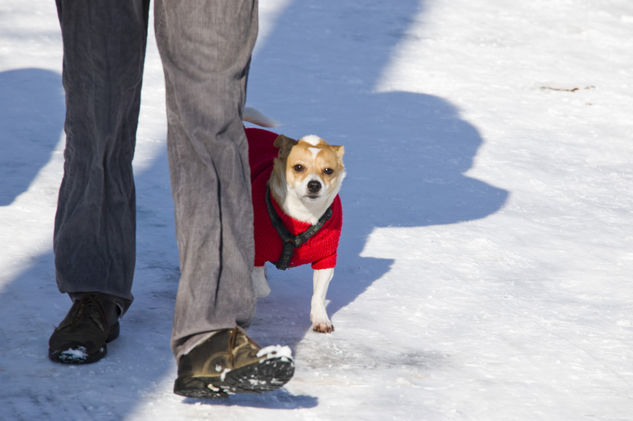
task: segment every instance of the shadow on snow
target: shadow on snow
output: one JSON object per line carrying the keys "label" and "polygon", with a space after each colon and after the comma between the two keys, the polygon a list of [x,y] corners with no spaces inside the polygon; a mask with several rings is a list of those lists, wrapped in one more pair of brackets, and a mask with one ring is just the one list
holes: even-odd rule
{"label": "shadow on snow", "polygon": [[0,159],[0,206],[8,206],[21,194],[26,191],[37,174],[44,165],[49,162],[51,155],[59,140],[64,117],[64,99],[62,93],[61,78],[58,73],[44,69],[28,68],[0,72],[0,129],[2,133],[2,141]]}
{"label": "shadow on snow", "polygon": [[[362,4],[330,0],[316,3],[293,2],[278,21],[276,29],[254,60],[249,85],[249,103],[285,123],[278,131],[295,138],[314,132],[330,143],[345,145],[347,174],[342,190],[344,221],[337,269],[328,293],[330,317],[352,302],[376,280],[390,270],[393,260],[361,257],[366,241],[373,230],[384,227],[417,227],[457,223],[485,217],[501,209],[509,193],[463,174],[471,168],[483,140],[475,127],[460,117],[457,108],[440,97],[410,92],[375,92],[381,77],[390,62],[395,48],[405,37],[412,18],[425,10],[424,0],[404,0],[395,5],[387,2],[366,2]],[[311,270],[306,267],[280,272],[270,266],[268,271],[273,294],[259,302],[258,315],[251,330],[254,337],[261,330],[264,338],[282,336],[281,341],[295,345],[303,338],[310,327],[309,310],[312,291]]]}
{"label": "shadow on snow", "polygon": [[[314,131],[331,143],[345,145],[348,176],[343,186],[344,226],[336,274],[328,295],[330,316],[349,304],[389,270],[394,260],[360,257],[366,240],[374,229],[384,227],[419,227],[473,220],[490,215],[502,207],[509,193],[465,175],[483,141],[476,128],[461,118],[457,109],[446,100],[429,95],[406,92],[374,92],[395,47],[405,36],[411,17],[424,10],[424,1],[404,0],[395,5],[379,1],[362,3],[330,1],[292,3],[277,21],[275,31],[254,59],[249,88],[249,102],[275,118],[288,122],[280,131],[295,138]],[[68,309],[68,300],[56,292],[52,255],[41,256],[1,292],[0,315],[4,321],[29,320],[25,325],[0,325],[1,348],[13,356],[0,362],[0,372],[15,377],[12,386],[0,385],[0,403],[26,418],[44,415],[66,418],[94,417],[94,413],[119,416],[130,412],[176,366],[168,346],[172,312],[178,280],[177,257],[165,154],[160,155],[150,168],[137,176],[138,252],[135,288],[136,301],[124,319],[121,337],[110,345],[108,358],[88,367],[64,367],[46,360],[46,344],[51,331]],[[63,101],[59,74],[34,68],[0,73],[0,102],[5,112],[0,121],[6,141],[0,161],[0,205],[9,205],[27,188],[41,167],[47,163],[62,129]],[[261,300],[251,333],[260,343],[285,342],[295,348],[306,334],[312,285],[310,268],[299,268],[284,272],[270,270],[272,296]],[[211,404],[290,409],[315,407],[319,402],[312,396],[294,396],[282,390],[263,397],[242,396]],[[155,244],[153,239],[162,238],[174,246]],[[32,297],[52,297],[44,302],[36,302]]]}

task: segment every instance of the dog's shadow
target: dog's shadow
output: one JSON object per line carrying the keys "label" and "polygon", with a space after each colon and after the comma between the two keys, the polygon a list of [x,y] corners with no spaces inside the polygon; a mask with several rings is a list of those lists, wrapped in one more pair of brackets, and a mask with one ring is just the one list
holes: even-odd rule
{"label": "dog's shadow", "polygon": [[[328,313],[331,318],[342,308],[350,304],[375,281],[390,270],[395,260],[363,257],[362,253],[369,235],[376,229],[387,227],[419,227],[455,223],[483,218],[500,209],[508,198],[508,192],[463,174],[470,168],[482,140],[477,130],[461,118],[454,107],[444,100],[433,96],[400,92],[369,95],[362,102],[369,117],[383,109],[391,109],[393,113],[384,128],[372,130],[372,138],[355,138],[350,134],[345,142],[347,155],[345,159],[348,175],[344,182],[341,196],[343,203],[343,230],[335,275],[328,292]],[[259,301],[253,332],[263,331],[265,337],[280,338],[295,347],[310,327],[309,314],[312,291],[312,270],[308,265],[281,272],[268,264],[267,271],[272,292],[270,296]]]}
{"label": "dog's shadow", "polygon": [[[311,4],[308,12],[300,1],[293,3],[279,20],[278,27],[255,58],[249,86],[249,102],[256,106],[261,105],[273,117],[288,123],[277,130],[293,138],[314,132],[332,144],[344,144],[346,152],[344,159],[348,174],[341,191],[343,206],[343,228],[337,268],[328,292],[328,313],[336,326],[336,312],[354,301],[374,282],[390,270],[395,260],[361,257],[368,238],[374,230],[384,227],[418,227],[455,223],[483,218],[499,210],[508,198],[508,192],[466,175],[483,141],[477,129],[462,118],[454,105],[437,96],[408,92],[374,92],[396,44],[404,37],[412,16],[424,9],[424,1],[404,0],[396,8],[388,5],[362,8],[342,2],[329,1],[324,4]],[[272,295],[258,302],[258,310],[252,331],[255,337],[278,338],[294,347],[302,340],[310,326],[309,314],[312,291],[312,272],[308,266],[282,272],[269,265],[268,270]],[[280,57],[288,61],[287,66],[280,66]]]}

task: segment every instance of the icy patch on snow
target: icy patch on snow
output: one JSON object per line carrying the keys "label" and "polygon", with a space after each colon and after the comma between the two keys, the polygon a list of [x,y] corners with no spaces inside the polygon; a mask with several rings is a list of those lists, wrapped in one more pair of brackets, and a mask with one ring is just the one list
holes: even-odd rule
{"label": "icy patch on snow", "polygon": [[279,358],[283,359],[292,360],[292,351],[288,346],[274,345],[272,346],[268,346],[262,349],[257,353],[257,357],[265,356],[265,360],[272,358]]}

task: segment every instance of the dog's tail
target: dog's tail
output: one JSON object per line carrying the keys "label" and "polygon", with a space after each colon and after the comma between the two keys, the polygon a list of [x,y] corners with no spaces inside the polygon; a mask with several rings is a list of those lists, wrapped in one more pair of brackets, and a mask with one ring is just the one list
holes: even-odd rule
{"label": "dog's tail", "polygon": [[258,110],[254,108],[250,107],[245,107],[243,114],[243,121],[245,121],[264,127],[272,128],[273,127],[279,126],[279,123],[273,120],[262,113]]}

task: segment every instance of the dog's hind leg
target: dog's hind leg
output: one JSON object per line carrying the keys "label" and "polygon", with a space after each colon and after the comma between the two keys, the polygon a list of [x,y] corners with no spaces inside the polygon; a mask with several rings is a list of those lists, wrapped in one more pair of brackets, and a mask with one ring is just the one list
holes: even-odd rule
{"label": "dog's hind leg", "polygon": [[325,300],[329,284],[333,277],[334,269],[331,269],[326,269],[314,270],[313,281],[314,286],[312,299],[311,300],[311,310],[310,317],[313,330],[322,333],[330,333],[335,329],[328,316],[325,307]]}
{"label": "dog's hind leg", "polygon": [[265,266],[255,266],[251,274],[252,281],[255,295],[258,298],[266,297],[270,294],[271,290],[266,279]]}

